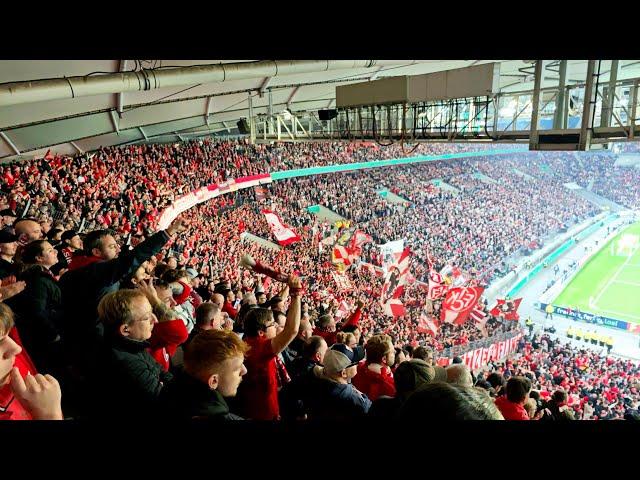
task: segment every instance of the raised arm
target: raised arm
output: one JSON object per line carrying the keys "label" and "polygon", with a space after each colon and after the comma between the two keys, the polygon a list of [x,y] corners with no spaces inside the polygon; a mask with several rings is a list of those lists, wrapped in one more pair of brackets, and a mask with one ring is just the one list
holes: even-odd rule
{"label": "raised arm", "polygon": [[288,287],[290,287],[290,292],[291,302],[287,314],[286,322],[283,331],[271,340],[271,343],[274,354],[278,354],[286,348],[296,336],[299,330],[301,314],[301,292],[302,288],[300,279],[294,275],[288,277]]}
{"label": "raised arm", "polygon": [[110,283],[114,283],[131,274],[145,261],[162,250],[165,244],[176,234],[185,231],[187,227],[185,221],[182,217],[178,217],[174,221],[166,230],[158,232],[147,239],[130,251],[121,253],[118,257],[112,260],[95,264],[95,275],[104,278],[108,278]]}

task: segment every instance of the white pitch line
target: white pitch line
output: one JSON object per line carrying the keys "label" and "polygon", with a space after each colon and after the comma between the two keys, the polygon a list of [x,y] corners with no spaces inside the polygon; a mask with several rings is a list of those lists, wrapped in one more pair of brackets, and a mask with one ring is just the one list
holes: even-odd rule
{"label": "white pitch line", "polygon": [[640,287],[640,283],[631,282],[625,281],[616,280],[616,281],[612,283],[620,284],[629,285],[637,287]]}
{"label": "white pitch line", "polygon": [[625,261],[614,274],[605,285],[604,287],[599,293],[594,300],[593,304],[596,305],[603,294],[616,279],[621,272],[630,261],[633,256],[633,254],[632,253]]}

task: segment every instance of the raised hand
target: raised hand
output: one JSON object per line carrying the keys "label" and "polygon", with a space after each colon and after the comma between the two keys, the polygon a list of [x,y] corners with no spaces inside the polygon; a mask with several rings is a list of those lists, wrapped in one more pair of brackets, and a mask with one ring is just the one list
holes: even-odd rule
{"label": "raised hand", "polygon": [[151,304],[153,306],[161,303],[153,284],[153,280],[151,277],[148,281],[140,280],[137,287],[147,298]]}
{"label": "raised hand", "polygon": [[287,282],[287,286],[291,289],[300,289],[301,287],[301,281],[299,277],[295,275],[289,275]]}
{"label": "raised hand", "polygon": [[8,299],[22,292],[26,287],[26,281],[17,281],[6,286],[0,286],[0,298],[4,300]]}
{"label": "raised hand", "polygon": [[11,373],[11,387],[15,396],[30,413],[35,420],[63,420],[63,416],[61,406],[61,390],[58,381],[50,375],[44,375],[38,374],[34,376],[28,373],[23,380],[16,366]]}

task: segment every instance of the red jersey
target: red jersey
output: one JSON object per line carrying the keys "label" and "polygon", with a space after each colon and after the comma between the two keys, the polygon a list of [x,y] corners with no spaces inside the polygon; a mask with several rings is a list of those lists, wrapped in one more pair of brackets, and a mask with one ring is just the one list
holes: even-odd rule
{"label": "red jersey", "polygon": [[361,362],[358,366],[358,373],[353,379],[352,383],[356,388],[369,397],[373,401],[383,395],[395,397],[396,392],[393,375],[389,369],[385,367],[381,368],[381,374],[369,369],[367,363]]}
{"label": "red jersey", "polygon": [[279,419],[278,387],[276,362],[270,339],[262,337],[252,337],[243,339],[250,347],[245,360],[245,365],[247,369],[247,373],[243,378],[238,391],[238,398],[243,415],[247,418],[257,420],[274,420]]}

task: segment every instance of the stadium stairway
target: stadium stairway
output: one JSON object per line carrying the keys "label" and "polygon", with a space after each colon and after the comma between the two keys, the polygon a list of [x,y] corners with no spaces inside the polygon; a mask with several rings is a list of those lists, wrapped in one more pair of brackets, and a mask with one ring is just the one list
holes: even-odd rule
{"label": "stadium stairway", "polygon": [[261,237],[255,235],[248,232],[243,232],[241,235],[242,240],[260,244],[261,245],[272,250],[280,250],[281,248],[280,246],[272,242]]}
{"label": "stadium stairway", "polygon": [[591,191],[583,188],[582,189],[574,190],[575,193],[590,202],[602,208],[608,209],[613,212],[627,210],[622,206]]}
{"label": "stadium stairway", "polygon": [[536,179],[532,176],[515,168],[514,167],[513,171],[515,174],[523,178],[524,179],[531,181]]}
{"label": "stadium stairway", "polygon": [[452,185],[449,184],[445,182],[441,179],[433,179],[429,181],[435,186],[443,190],[451,192],[455,194],[459,194],[460,190]]}
{"label": "stadium stairway", "polygon": [[321,205],[314,205],[307,208],[309,212],[317,216],[320,221],[327,221],[332,224],[339,221],[343,221],[348,220],[335,212]]}
{"label": "stadium stairway", "polygon": [[477,179],[485,183],[492,184],[494,184],[498,182],[496,180],[481,173],[477,172],[472,175],[472,176]]}
{"label": "stadium stairway", "polygon": [[409,200],[399,196],[387,190],[379,190],[381,191],[377,191],[377,194],[386,200],[387,202],[397,204],[403,204],[409,202],[410,204]]}

